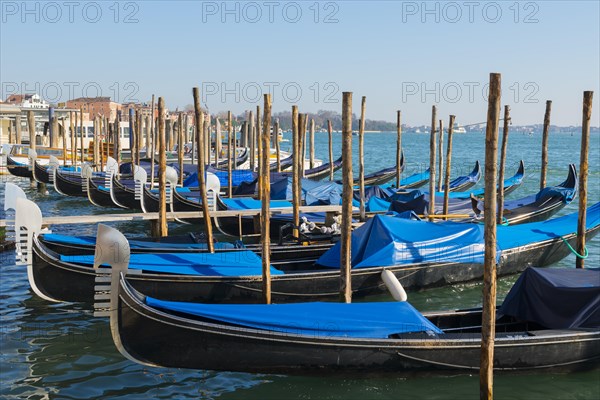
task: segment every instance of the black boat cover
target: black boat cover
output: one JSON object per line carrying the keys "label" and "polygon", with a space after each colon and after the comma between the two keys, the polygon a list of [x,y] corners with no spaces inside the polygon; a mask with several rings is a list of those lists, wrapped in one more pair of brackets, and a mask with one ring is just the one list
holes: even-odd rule
{"label": "black boat cover", "polygon": [[512,316],[521,320],[535,322],[549,329],[587,328],[600,328],[600,269],[584,269],[566,268],[562,269],[546,268],[528,268],[522,274],[506,297],[498,312],[498,316],[505,315]]}

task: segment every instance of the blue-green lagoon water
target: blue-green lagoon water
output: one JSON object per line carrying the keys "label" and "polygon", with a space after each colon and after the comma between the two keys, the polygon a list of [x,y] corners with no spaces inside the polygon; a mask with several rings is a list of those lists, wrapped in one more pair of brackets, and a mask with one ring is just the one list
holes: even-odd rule
{"label": "blue-green lagoon water", "polygon": [[[91,309],[80,304],[53,304],[37,298],[29,288],[24,267],[14,265],[14,252],[1,253],[0,280],[0,398],[57,399],[146,399],[151,398],[262,399],[476,399],[479,395],[479,375],[420,376],[372,376],[368,375],[303,377],[173,369],[145,367],[126,360],[114,347],[106,319],[92,318]],[[538,372],[518,375],[497,374],[495,378],[495,394],[497,399],[600,399],[600,367],[592,371],[564,374]],[[513,175],[521,158],[526,162],[526,176],[523,185],[508,197],[515,199],[538,191],[542,134],[511,133],[509,140],[506,177]],[[442,288],[409,293],[409,302],[422,311],[477,306],[481,304],[481,283],[471,283]],[[96,208],[84,200],[62,197],[50,188],[50,194],[41,194],[30,188],[28,181],[1,175],[0,180],[15,182],[24,188],[29,198],[38,203],[45,216],[58,215],[99,214],[114,211]],[[579,164],[580,132],[568,133],[552,133],[550,138],[548,184],[558,184],[566,178],[568,162]],[[484,161],[484,134],[469,133],[454,136],[453,176],[468,174],[476,160]],[[366,173],[393,165],[395,158],[395,132],[366,134],[365,143]],[[405,176],[428,168],[429,134],[405,133],[402,138],[406,160]],[[600,135],[592,135],[589,160],[589,205],[600,200]],[[55,233],[94,234],[96,227],[89,225],[67,225],[53,227]],[[114,225],[126,234],[137,235],[149,233],[149,226],[142,223],[119,223]],[[600,238],[594,238],[588,245],[590,255],[586,262],[587,266],[598,268],[600,259]],[[316,156],[322,159],[327,159],[327,134],[316,133]],[[510,288],[516,277],[500,279],[498,294],[500,301]],[[341,134],[334,134],[334,157],[341,153]],[[575,263],[575,256],[569,256],[555,266],[572,267]],[[577,210],[576,200],[561,211],[559,216]],[[178,233],[189,231],[189,227],[170,225],[170,232]],[[4,186],[0,185],[0,195],[3,199]],[[358,146],[354,137],[355,155]],[[358,171],[355,156],[354,171]],[[475,188],[483,186],[483,179]]]}

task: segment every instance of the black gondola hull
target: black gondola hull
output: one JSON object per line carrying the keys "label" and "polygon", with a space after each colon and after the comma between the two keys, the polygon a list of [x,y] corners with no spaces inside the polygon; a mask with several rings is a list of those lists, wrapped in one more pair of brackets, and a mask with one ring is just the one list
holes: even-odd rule
{"label": "black gondola hull", "polygon": [[[118,349],[122,353],[139,362],[164,367],[250,372],[319,374],[325,372],[341,372],[398,373],[416,371],[450,371],[461,373],[476,373],[480,367],[481,333],[452,333],[430,337],[413,337],[400,335],[396,338],[362,339],[272,332],[186,318],[146,306],[141,295],[130,289],[122,279],[119,283],[117,310],[110,318]],[[546,368],[571,370],[589,368],[597,364],[600,357],[600,334],[599,329],[562,331],[530,330],[526,324],[522,330],[495,333],[494,370],[516,371]],[[448,315],[448,319],[464,318],[481,320],[481,311],[473,311],[465,316]],[[439,315],[432,313],[430,318],[444,318],[443,312]]]}
{"label": "black gondola hull", "polygon": [[[134,288],[148,295],[166,300],[204,302],[233,302],[256,303],[263,301],[261,279],[254,276],[234,277],[166,275],[165,274],[128,274],[128,279]],[[58,260],[40,246],[36,238],[33,247],[33,262],[31,268],[32,284],[48,297],[60,301],[71,301],[92,302],[95,272],[92,268]],[[272,276],[272,302],[288,302],[334,300],[339,299],[339,270],[333,269],[308,272],[299,272]],[[392,266],[386,268],[395,274],[406,290],[414,290],[471,281],[483,277],[483,268],[481,264],[440,263],[434,263]],[[560,237],[529,245],[502,251],[502,260],[497,272],[499,276],[517,273],[530,266],[546,266],[556,262],[568,255],[570,251]],[[353,297],[357,298],[383,294],[388,291],[381,278],[382,267],[352,269],[352,283]],[[587,231],[590,239],[598,233],[600,226]],[[564,238],[575,247],[576,234]]]}
{"label": "black gondola hull", "polygon": [[6,156],[7,167],[8,171],[13,175],[19,177],[29,178],[33,178],[33,174],[31,169],[30,169],[29,165],[23,164],[16,161],[12,158],[10,154]]}

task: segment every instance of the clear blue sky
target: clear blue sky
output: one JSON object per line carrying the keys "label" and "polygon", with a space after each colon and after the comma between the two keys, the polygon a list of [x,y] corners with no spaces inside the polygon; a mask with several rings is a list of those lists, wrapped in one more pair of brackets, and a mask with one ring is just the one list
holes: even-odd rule
{"label": "clear blue sky", "polygon": [[598,1],[472,2],[371,1],[303,2],[274,1],[242,2],[144,1],[122,2],[107,1],[50,2],[1,1],[0,62],[1,96],[37,87],[50,101],[63,101],[71,97],[108,95],[122,102],[130,99],[147,101],[153,93],[164,97],[171,110],[192,103],[191,87],[204,87],[204,100],[211,111],[233,110],[236,114],[263,102],[257,95],[272,88],[275,111],[288,110],[296,103],[304,113],[322,109],[341,110],[341,91],[354,91],[354,111],[359,112],[360,96],[367,96],[367,118],[395,121],[395,109],[403,110],[403,122],[412,125],[429,124],[432,103],[438,105],[440,118],[454,113],[462,125],[485,120],[486,106],[483,94],[490,72],[502,72],[503,104],[511,105],[514,124],[542,123],[546,99],[553,100],[552,123],[560,125],[580,125],[583,90],[595,90],[593,125],[600,126],[600,6]]}

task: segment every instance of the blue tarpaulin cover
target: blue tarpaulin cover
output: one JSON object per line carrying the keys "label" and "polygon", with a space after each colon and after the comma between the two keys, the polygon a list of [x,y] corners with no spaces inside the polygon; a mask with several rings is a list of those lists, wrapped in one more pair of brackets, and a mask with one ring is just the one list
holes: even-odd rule
{"label": "blue tarpaulin cover", "polygon": [[[206,249],[207,247],[206,243],[179,243],[159,242],[140,240],[130,239],[129,244],[131,249],[172,248],[174,252],[177,249]],[[83,245],[92,246],[96,244],[96,236],[75,236],[56,234],[44,234],[43,237],[47,242],[78,245]],[[227,242],[216,242],[214,245],[215,249],[224,249],[235,248],[235,245]]]}
{"label": "blue tarpaulin cover", "polygon": [[[497,226],[497,237],[498,247],[502,250],[524,246],[530,243],[553,239],[576,233],[577,229],[578,211],[564,216],[544,221],[523,224],[511,226]],[[590,229],[600,224],[600,202],[593,205],[587,209],[586,220],[586,229]]]}
{"label": "blue tarpaulin cover", "polygon": [[[131,254],[129,268],[131,269],[173,274],[211,276],[262,276],[262,260],[253,251],[243,250],[237,251],[210,253],[174,253],[140,254]],[[67,262],[88,265],[93,265],[94,255],[61,255],[61,260]],[[276,275],[283,273],[271,266],[271,274]]]}
{"label": "blue tarpaulin cover", "polygon": [[323,337],[387,338],[393,334],[415,332],[429,332],[439,334],[444,333],[424,317],[411,305],[406,302],[347,303],[330,303],[322,302],[266,305],[256,304],[237,305],[231,304],[208,304],[165,301],[146,296],[146,304],[152,307],[198,316],[223,323],[263,330],[310,336],[315,338]]}
{"label": "blue tarpaulin cover", "polygon": [[512,316],[522,320],[535,322],[549,329],[587,328],[600,328],[600,269],[551,269],[528,268],[524,271],[508,294],[497,314]]}
{"label": "blue tarpaulin cover", "polygon": [[[226,205],[229,210],[261,209],[262,205],[262,201],[251,198],[221,198],[222,202]],[[283,200],[277,200],[273,201],[270,201],[270,207],[275,208],[292,207],[292,204],[290,202]]]}
{"label": "blue tarpaulin cover", "polygon": [[[232,186],[237,187],[243,182],[251,182],[255,180],[257,176],[256,174],[249,170],[233,170],[232,173]],[[210,172],[216,175],[219,180],[222,187],[228,187],[228,172],[214,169],[209,169],[209,173]],[[197,172],[194,172],[187,177],[184,181],[184,187],[198,187],[198,179]]]}
{"label": "blue tarpaulin cover", "polygon": [[[400,265],[404,264],[428,262],[449,262],[482,263],[484,254],[484,243],[483,226],[479,225],[449,222],[437,223],[410,220],[396,216],[377,215],[359,228],[352,232],[351,251],[351,263],[353,268]],[[341,243],[337,243],[317,260],[317,264],[325,267],[340,268],[340,249]]]}

